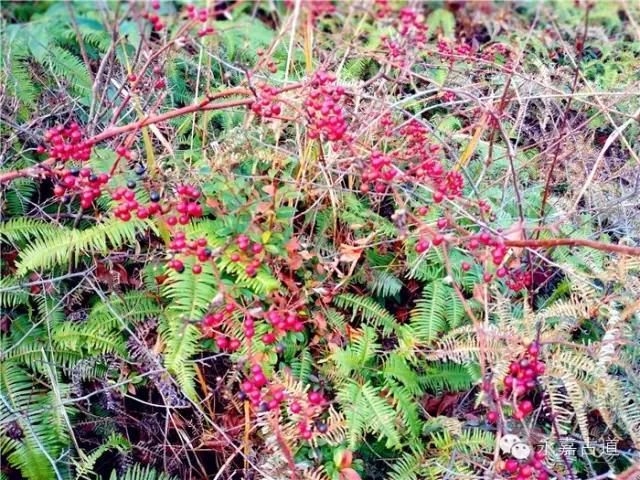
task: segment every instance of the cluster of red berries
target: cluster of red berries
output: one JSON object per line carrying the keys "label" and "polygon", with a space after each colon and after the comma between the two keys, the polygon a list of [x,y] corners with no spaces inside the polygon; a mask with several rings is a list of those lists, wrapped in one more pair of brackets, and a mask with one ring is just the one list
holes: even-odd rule
{"label": "cluster of red berries", "polygon": [[224,305],[221,311],[214,313],[207,314],[202,320],[202,326],[205,331],[211,330],[212,328],[216,328],[222,324],[225,319],[225,314],[228,315],[232,314],[235,310],[236,307],[234,303],[228,303]]}
{"label": "cluster of red berries", "polygon": [[439,55],[443,58],[447,60],[452,63],[458,59],[458,57],[466,57],[465,60],[470,61],[471,59],[469,58],[473,52],[473,50],[471,46],[467,44],[463,43],[455,45],[446,40],[439,40],[436,47]]}
{"label": "cluster of red berries", "polygon": [[178,224],[183,225],[188,224],[191,218],[199,218],[203,216],[203,211],[201,203],[197,201],[201,196],[200,192],[196,187],[184,185],[177,186],[177,193],[180,198],[173,206],[178,215],[170,215],[166,221],[169,226],[174,226]]}
{"label": "cluster of red berries", "polygon": [[[267,58],[263,60],[262,59],[261,64],[267,63],[266,64],[266,66],[270,73],[274,74],[278,72],[278,68],[274,60],[270,58]],[[266,52],[261,48],[260,48],[256,50],[256,54],[260,57],[264,57],[263,56]]]}
{"label": "cluster of red berries", "polygon": [[390,137],[393,135],[393,131],[394,123],[391,113],[387,112],[382,117],[380,121],[380,124],[383,130],[384,137],[385,136]]}
{"label": "cluster of red berries", "polygon": [[227,336],[222,335],[218,335],[216,338],[216,345],[222,350],[232,353],[236,351],[240,348],[241,344],[240,340],[236,338],[231,338]]}
{"label": "cluster of red berries", "polygon": [[308,392],[306,399],[292,397],[287,393],[282,385],[270,384],[261,366],[257,364],[253,364],[250,369],[249,376],[242,382],[239,397],[242,401],[246,399],[256,408],[264,412],[278,410],[283,402],[289,400],[289,410],[291,414],[298,418],[297,423],[298,430],[303,440],[310,440],[313,436],[314,427],[320,433],[326,433],[328,428],[327,424],[321,421],[312,422],[313,418],[317,417],[323,410],[327,402],[323,395],[317,391]]}
{"label": "cluster of red berries", "polygon": [[517,480],[529,480],[534,477],[537,480],[549,480],[549,475],[546,470],[543,462],[546,456],[544,451],[539,450],[534,452],[532,457],[528,462],[523,463],[513,458],[508,459],[504,464],[501,472],[508,477]]}
{"label": "cluster of red berries", "polygon": [[291,413],[302,416],[302,419],[297,422],[297,426],[301,437],[305,440],[310,440],[313,436],[313,427],[315,426],[319,433],[325,433],[327,430],[327,425],[322,422],[315,422],[315,424],[311,422],[311,418],[315,416],[321,411],[327,402],[321,392],[317,391],[310,391],[307,396],[308,407],[304,410],[299,402],[292,402],[290,406]]}
{"label": "cluster of red berries", "polygon": [[[517,292],[532,285],[532,273],[525,270],[519,269],[509,269],[501,265],[503,264],[508,249],[502,241],[486,232],[482,232],[465,239],[466,245],[469,250],[473,252],[484,246],[485,247],[490,247],[491,262],[497,267],[495,271],[495,277],[499,279],[505,279],[506,286],[513,291]],[[416,250],[419,254],[428,249],[428,243],[417,243]],[[463,261],[460,266],[464,272],[471,270],[472,266],[469,262]],[[483,275],[483,280],[486,284],[492,281],[493,275],[486,271]],[[428,211],[425,207],[421,207],[418,211],[420,215],[425,215]],[[445,219],[440,219],[437,226],[440,226],[440,221]],[[482,206],[487,205],[483,203]]]}
{"label": "cluster of red berries", "polygon": [[456,97],[456,93],[450,90],[447,90],[442,93],[442,99],[446,102],[450,102],[454,101]]}
{"label": "cluster of red berries", "polygon": [[[163,30],[165,26],[164,24],[156,13],[149,12],[144,10],[141,14],[142,18],[149,20],[148,21],[152,24],[153,30],[159,32]],[[152,8],[157,11],[160,7],[160,2],[152,2]]]}
{"label": "cluster of red berries", "polygon": [[[314,21],[326,15],[330,15],[336,12],[336,6],[332,0],[302,0],[301,4],[309,13]],[[295,8],[296,1],[292,0],[285,0],[285,4],[287,8],[291,9]]]}
{"label": "cluster of red berries", "polygon": [[[395,28],[399,36],[395,38],[390,38],[386,35],[381,35],[381,40],[393,59],[400,59],[399,64],[404,67],[412,61],[406,56],[410,48],[414,52],[424,49],[427,39],[426,33],[428,28],[424,21],[424,17],[414,9],[409,7],[403,7],[396,12],[394,20]],[[384,1],[380,2],[376,2],[376,14],[380,19],[392,15],[392,11],[387,2]]]}
{"label": "cluster of red berries", "polygon": [[241,398],[244,397],[248,398],[252,405],[259,408],[264,411],[278,409],[280,405],[287,397],[283,387],[279,385],[268,385],[268,381],[260,365],[258,364],[253,364],[250,369],[250,376],[241,383]]}
{"label": "cluster of red berries", "polygon": [[[216,329],[222,325],[225,321],[227,322],[233,319],[232,315],[236,308],[236,304],[229,302],[219,312],[207,314],[202,320],[202,329],[207,336],[214,337],[216,344],[220,350],[232,353],[238,350],[241,345],[241,341],[237,338],[227,336]],[[253,335],[253,320],[248,316],[245,320],[245,334],[249,340]]]}
{"label": "cluster of red berries", "polygon": [[257,115],[263,117],[276,117],[280,115],[282,109],[279,103],[277,103],[277,95],[281,93],[280,89],[274,86],[270,86],[264,82],[259,82],[256,86],[256,91],[258,98],[251,105],[251,110]]}
{"label": "cluster of red berries", "polygon": [[518,269],[514,269],[509,272],[509,278],[505,282],[508,288],[515,292],[522,290],[531,286],[533,282],[533,273],[530,271]]}
{"label": "cluster of red berries", "polygon": [[495,61],[496,55],[499,55],[507,57],[510,55],[510,51],[504,44],[500,43],[495,43],[483,48],[479,55],[481,59],[486,61],[491,62]]}
{"label": "cluster of red berries", "polygon": [[[255,257],[263,251],[263,245],[257,242],[252,244],[250,249],[250,239],[246,235],[242,234],[236,238],[236,244],[239,250],[243,252],[248,256],[253,254],[254,258],[245,266],[245,272],[249,277],[253,277],[257,273],[257,269],[261,264],[260,258]],[[233,253],[230,257],[233,262],[238,262],[242,260],[241,254],[237,253]]]}
{"label": "cluster of red berries", "polygon": [[416,12],[413,8],[408,7],[404,7],[399,10],[398,15],[400,24],[397,28],[398,32],[404,37],[410,39],[413,46],[417,48],[424,48],[427,39],[426,36],[427,26],[424,22],[424,18]]}
{"label": "cluster of red berries", "polygon": [[[528,348],[525,354],[519,359],[513,361],[509,367],[509,374],[503,379],[504,389],[502,396],[503,400],[507,403],[513,402],[514,406],[513,418],[517,420],[522,420],[534,410],[532,401],[523,397],[534,392],[538,385],[538,377],[545,372],[545,363],[539,359],[540,348],[539,344],[534,342]],[[490,415],[489,420],[496,419],[497,412],[489,412]]]}
{"label": "cluster of red berries", "polygon": [[498,266],[502,263],[507,252],[506,246],[487,232],[480,232],[482,233],[467,238],[467,247],[472,251],[476,250],[483,245],[492,247],[491,253],[494,265]]}
{"label": "cluster of red berries", "polygon": [[510,59],[510,51],[503,43],[495,43],[482,48],[473,49],[470,45],[465,43],[457,44],[452,44],[445,40],[440,40],[437,45],[437,50],[440,56],[452,63],[458,60],[461,60],[469,64],[477,60],[492,62],[496,59],[496,55],[507,56],[507,66],[509,65]]}
{"label": "cluster of red berries", "polygon": [[125,222],[129,221],[132,217],[132,212],[136,212],[137,217],[141,219],[147,218],[152,214],[160,212],[160,206],[156,203],[152,203],[147,207],[142,207],[136,198],[136,194],[133,188],[135,188],[135,183],[133,183],[131,189],[123,187],[119,187],[114,190],[112,194],[112,199],[119,203],[113,210],[115,217]]}
{"label": "cluster of red berries", "polygon": [[67,201],[71,199],[70,194],[79,194],[81,207],[85,209],[89,208],[94,201],[101,196],[103,187],[108,183],[109,177],[106,173],[94,174],[92,170],[88,168],[73,168],[68,170],[64,170],[59,173],[60,178],[60,182],[55,185],[53,192],[55,196]]}
{"label": "cluster of red berries", "polygon": [[[238,338],[230,337],[214,330],[224,322],[232,320],[231,316],[236,307],[234,303],[227,303],[222,310],[215,313],[206,315],[202,321],[203,328],[209,335],[214,336],[216,344],[220,350],[232,353],[238,350],[241,346],[241,342]],[[253,328],[252,319],[248,316],[245,320],[245,334],[249,332],[248,340],[254,335],[251,332]]]}
{"label": "cluster of red berries", "polygon": [[[187,17],[191,20],[196,20],[205,25],[209,17],[214,15],[214,12],[206,8],[197,9],[194,4],[188,4],[186,8],[187,10]],[[203,25],[198,31],[198,36],[201,37],[215,33],[215,29],[211,26]]]}
{"label": "cluster of red berries", "polygon": [[273,331],[266,333],[262,336],[262,340],[266,345],[275,343],[280,335],[284,334],[288,331],[296,332],[300,332],[304,329],[304,325],[300,318],[297,314],[290,312],[280,312],[276,310],[272,310],[267,313],[266,318],[269,323],[272,327]]}
{"label": "cluster of red berries", "polygon": [[426,127],[416,120],[414,118],[400,129],[400,135],[407,138],[406,157],[422,159],[430,158],[440,150],[440,145],[432,144],[429,139],[429,132]]}
{"label": "cluster of red berries", "polygon": [[67,127],[60,125],[47,130],[44,135],[44,140],[49,146],[48,150],[45,146],[37,146],[37,153],[47,153],[51,157],[64,161],[71,159],[79,161],[88,161],[91,155],[92,145],[88,142],[83,140],[84,136],[83,132],[77,123],[73,122]]}
{"label": "cluster of red berries", "polygon": [[427,129],[417,121],[413,120],[401,130],[401,134],[407,137],[409,146],[404,155],[408,158],[418,158],[419,162],[408,169],[407,174],[412,175],[419,181],[430,181],[434,187],[432,198],[435,203],[440,203],[446,198],[452,199],[461,196],[464,185],[464,180],[460,172],[454,170],[446,171],[437,156],[441,146],[429,142]]}
{"label": "cluster of red berries", "polygon": [[462,196],[462,191],[464,187],[464,179],[461,173],[455,170],[450,170],[438,179],[437,186],[437,191],[443,195],[450,199]]}
{"label": "cluster of red berries", "polygon": [[428,238],[421,237],[416,244],[415,250],[419,254],[426,252],[430,248],[431,244],[438,246],[442,244],[445,240],[444,236],[440,234],[434,234],[430,241]]}
{"label": "cluster of red berries", "polygon": [[[192,256],[196,258],[199,263],[195,262],[192,266],[192,271],[195,275],[202,273],[202,267],[201,263],[208,261],[212,255],[212,251],[208,246],[208,242],[206,238],[202,237],[195,240],[187,241],[185,232],[179,230],[169,244],[169,249],[175,254],[184,257],[188,257]],[[184,262],[178,258],[174,258],[168,262],[168,267],[180,272],[184,271]]]}
{"label": "cluster of red berries", "polygon": [[[132,85],[134,90],[138,90],[142,89],[145,85],[145,83],[147,88],[152,88],[156,90],[162,89],[166,86],[166,82],[164,78],[162,78],[163,72],[162,68],[158,65],[153,67],[152,71],[153,77],[145,77],[141,78],[135,74],[131,74],[128,76],[128,80]],[[149,81],[144,83],[143,84],[142,80],[148,80]]]}
{"label": "cluster of red berries", "polygon": [[344,138],[347,130],[347,125],[344,116],[343,108],[340,104],[341,99],[346,94],[344,88],[336,84],[336,79],[335,75],[322,71],[315,73],[311,82],[311,90],[308,95],[308,97],[304,102],[310,121],[310,127],[308,133],[309,138],[316,139],[322,137],[330,141],[338,141]]}
{"label": "cluster of red berries", "polygon": [[392,9],[389,4],[389,0],[375,0],[375,14],[378,19],[382,19],[391,15]]}
{"label": "cluster of red berries", "polygon": [[[307,394],[306,398],[302,397],[298,398],[287,393],[284,387],[269,380],[262,368],[250,355],[250,367],[245,379],[241,383],[238,395],[241,400],[248,400],[255,409],[262,411],[277,411],[284,401],[289,401],[289,413],[295,416],[300,434],[303,439],[308,440],[312,438],[314,429],[320,433],[325,433],[328,428],[325,422],[316,419],[323,411],[328,402],[320,392],[312,391]],[[216,344],[220,350],[232,353],[238,350],[242,344],[238,338],[232,338],[222,333],[219,329],[224,323],[233,321],[233,313],[236,309],[236,305],[229,301],[218,312],[207,314],[202,320],[202,328],[204,333],[215,338]],[[304,324],[297,313],[272,308],[264,314],[260,314],[274,330],[263,335],[262,340],[265,345],[271,345],[277,341],[277,337],[288,331],[299,332],[303,330]],[[243,323],[244,337],[247,343],[249,355],[251,342],[255,335],[256,314],[249,312],[245,317]],[[240,241],[245,251],[250,246],[247,236],[239,236]],[[275,348],[277,353],[282,353],[282,346],[278,344]]]}
{"label": "cluster of red berries", "polygon": [[362,182],[360,188],[362,192],[366,192],[370,191],[370,187],[369,183],[373,182],[375,192],[379,193],[383,193],[386,189],[385,181],[388,182],[392,181],[398,173],[397,169],[393,164],[391,157],[375,150],[371,155],[365,170],[362,175]]}

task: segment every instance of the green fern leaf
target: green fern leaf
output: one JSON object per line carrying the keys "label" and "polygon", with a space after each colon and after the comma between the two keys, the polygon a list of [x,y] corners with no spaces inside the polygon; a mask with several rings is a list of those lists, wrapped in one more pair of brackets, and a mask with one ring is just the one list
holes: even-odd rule
{"label": "green fern leaf", "polygon": [[353,311],[353,316],[359,314],[362,319],[369,322],[375,326],[381,326],[383,329],[383,333],[387,334],[393,331],[397,326],[395,318],[387,310],[372,299],[368,297],[348,293],[336,296],[333,301],[340,308],[351,308]]}
{"label": "green fern leaf", "polygon": [[436,339],[440,333],[445,330],[446,308],[446,304],[447,298],[445,288],[441,281],[435,281],[426,285],[423,291],[422,298],[416,302],[416,306],[411,313],[411,319],[410,326],[415,332],[420,342],[424,342],[428,343]]}

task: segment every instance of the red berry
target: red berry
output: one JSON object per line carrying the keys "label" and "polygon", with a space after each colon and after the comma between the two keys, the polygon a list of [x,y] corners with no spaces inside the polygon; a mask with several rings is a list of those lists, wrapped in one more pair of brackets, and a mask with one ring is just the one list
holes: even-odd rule
{"label": "red berry", "polygon": [[213,315],[209,314],[204,317],[202,321],[203,325],[205,328],[209,328],[215,325],[215,320]]}
{"label": "red berry", "polygon": [[520,404],[518,408],[526,415],[527,415],[533,411],[533,405],[531,401],[527,400],[523,400]]}
{"label": "red berry", "polygon": [[308,394],[309,401],[313,404],[314,404],[318,405],[322,403],[324,399],[320,393],[316,391],[313,391]]}
{"label": "red berry", "polygon": [[420,239],[416,245],[416,253],[421,254],[428,250],[430,244],[429,240],[425,239]]}
{"label": "red berry", "polygon": [[519,464],[517,460],[513,459],[508,459],[505,463],[505,470],[510,473],[514,473],[518,470],[519,466]]}
{"label": "red berry", "polygon": [[202,271],[202,267],[201,265],[196,263],[192,267],[192,272],[195,274],[200,274]]}
{"label": "red berry", "polygon": [[490,411],[487,415],[487,421],[490,423],[496,423],[499,417],[498,412],[494,411]]}
{"label": "red berry", "polygon": [[275,343],[276,339],[275,335],[272,333],[270,332],[263,335],[262,338],[263,343],[268,344],[266,345],[270,344]]}
{"label": "red berry", "polygon": [[292,402],[290,408],[291,412],[295,414],[300,413],[302,409],[301,405],[297,402],[293,401],[295,402]]}
{"label": "red berry", "polygon": [[461,265],[462,270],[465,271],[469,271],[471,268],[471,264],[470,264],[467,262],[462,262]]}
{"label": "red berry", "polygon": [[241,343],[237,338],[235,338],[231,340],[229,344],[229,350],[233,352],[234,351],[235,351],[240,347]]}

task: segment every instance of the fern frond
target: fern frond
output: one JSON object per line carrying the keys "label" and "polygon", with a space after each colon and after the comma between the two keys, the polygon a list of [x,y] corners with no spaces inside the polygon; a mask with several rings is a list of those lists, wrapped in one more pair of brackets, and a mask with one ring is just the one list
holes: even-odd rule
{"label": "fern frond", "polygon": [[213,270],[213,265],[206,263],[202,265],[202,274],[194,274],[190,268],[190,264],[186,264],[185,270],[181,273],[171,270],[168,274],[169,277],[163,286],[163,294],[171,300],[167,309],[175,315],[181,316],[187,320],[199,320],[205,315],[218,291],[218,286]]}
{"label": "fern frond", "polygon": [[428,343],[434,340],[445,329],[446,321],[446,303],[447,299],[445,287],[441,282],[435,281],[428,284],[424,287],[421,299],[417,301],[416,306],[411,313],[411,319],[410,326],[415,332],[420,342]]}
{"label": "fern frond", "polygon": [[400,447],[400,437],[396,424],[396,414],[393,408],[381,394],[380,390],[368,383],[361,385],[351,382],[346,384],[338,391],[337,395],[346,419],[348,430],[348,439],[350,448],[355,448],[366,432],[377,433],[380,439],[385,439],[388,448]]}
{"label": "fern frond", "polygon": [[163,310],[155,298],[143,292],[134,291],[128,292],[121,296],[113,295],[98,303],[90,310],[87,322],[91,325],[100,325],[107,329],[121,328],[121,322],[130,323],[135,323],[143,321],[147,318],[160,316]]}
{"label": "fern frond", "polygon": [[389,334],[395,329],[397,324],[393,315],[388,312],[385,308],[369,297],[347,293],[336,296],[333,301],[336,306],[344,309],[349,308],[353,310],[353,319],[357,314],[364,320],[377,327],[382,327],[384,334]]}
{"label": "fern frond", "polygon": [[196,326],[185,321],[184,317],[172,315],[160,323],[159,331],[165,343],[165,365],[169,371],[175,376],[178,383],[182,388],[186,396],[192,399],[197,397],[195,389],[195,378],[196,374],[194,364],[190,361],[193,356],[200,351],[200,344],[201,332]]}
{"label": "fern frond", "polygon": [[171,477],[164,473],[159,473],[149,466],[144,466],[140,464],[135,464],[134,466],[129,468],[122,476],[119,477],[115,469],[111,474],[108,480],[178,480],[174,477]]}
{"label": "fern frond", "polygon": [[12,243],[20,245],[33,239],[42,241],[60,234],[62,227],[57,226],[47,222],[26,217],[18,217],[9,220],[0,224],[0,241]]}
{"label": "fern frond", "polygon": [[150,227],[151,223],[135,219],[127,223],[110,219],[105,222],[84,230],[74,230],[59,228],[57,233],[53,236],[33,241],[20,253],[17,264],[18,268],[17,275],[21,276],[30,271],[39,270],[46,270],[71,263],[76,265],[81,255],[94,254],[105,254],[112,250],[126,244],[132,245],[136,243],[136,236],[145,229]]}

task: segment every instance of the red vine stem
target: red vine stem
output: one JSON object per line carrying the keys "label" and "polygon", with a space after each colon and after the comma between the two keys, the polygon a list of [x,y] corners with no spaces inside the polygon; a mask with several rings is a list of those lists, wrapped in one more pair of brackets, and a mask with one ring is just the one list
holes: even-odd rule
{"label": "red vine stem", "polygon": [[290,471],[290,480],[298,480],[298,477],[296,473],[295,462],[293,456],[289,447],[287,443],[280,430],[279,426],[278,417],[276,416],[271,419],[271,425],[278,444],[280,446],[282,453],[286,460]]}
{"label": "red vine stem", "polygon": [[[208,95],[207,98],[197,103],[156,115],[152,115],[140,120],[118,127],[109,127],[101,133],[87,140],[88,145],[93,145],[125,133],[138,130],[145,126],[164,122],[173,118],[200,111],[218,110],[240,106],[247,106],[255,101],[252,90],[245,88],[232,88],[223,91]],[[21,169],[0,173],[0,185],[10,182],[18,178],[36,176],[51,167],[59,159],[50,157],[35,165]],[[235,95],[241,95],[250,96],[251,98],[236,99],[218,103],[212,103],[214,100]],[[293,90],[302,87],[301,82],[281,88],[281,92]]]}
{"label": "red vine stem", "polygon": [[553,239],[543,239],[537,240],[533,239],[517,240],[504,239],[504,244],[511,247],[534,248],[548,248],[562,246],[582,246],[607,252],[614,252],[634,256],[640,256],[640,247],[636,247],[616,244],[610,244],[591,240],[576,238],[557,238]]}

